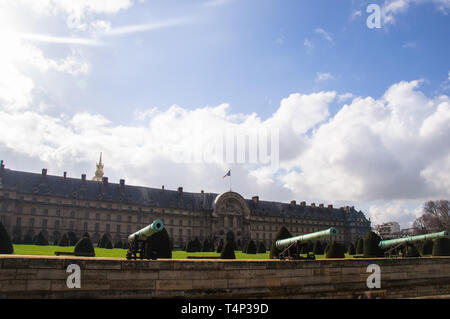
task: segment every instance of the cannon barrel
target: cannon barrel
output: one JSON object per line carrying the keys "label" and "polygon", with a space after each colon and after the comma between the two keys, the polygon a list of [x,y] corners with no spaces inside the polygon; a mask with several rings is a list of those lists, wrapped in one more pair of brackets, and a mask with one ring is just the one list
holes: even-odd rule
{"label": "cannon barrel", "polygon": [[160,220],[154,220],[153,223],[143,228],[128,236],[128,240],[130,244],[131,243],[136,240],[140,240],[144,241],[145,240],[149,237],[163,230],[164,229],[164,225],[162,221]]}
{"label": "cannon barrel", "polygon": [[280,249],[296,242],[304,242],[312,240],[316,240],[320,238],[326,237],[333,236],[337,234],[337,230],[333,227],[330,228],[325,230],[307,234],[289,238],[277,240],[275,244],[277,249]]}
{"label": "cannon barrel", "polygon": [[387,240],[383,240],[379,242],[379,247],[382,248],[387,248],[398,245],[404,243],[411,243],[425,240],[432,239],[440,238],[448,236],[448,232],[446,231],[442,231],[442,232],[420,235],[400,238]]}

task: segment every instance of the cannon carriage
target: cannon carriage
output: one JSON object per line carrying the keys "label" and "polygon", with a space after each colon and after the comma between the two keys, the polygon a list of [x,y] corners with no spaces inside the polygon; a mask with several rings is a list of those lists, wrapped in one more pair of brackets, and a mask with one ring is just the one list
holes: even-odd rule
{"label": "cannon carriage", "polygon": [[128,260],[133,259],[157,259],[156,252],[149,250],[148,239],[157,233],[158,233],[164,229],[164,223],[160,220],[155,220],[153,223],[143,228],[128,236],[128,240],[129,246],[126,257]]}
{"label": "cannon carriage", "polygon": [[403,257],[407,256],[408,246],[412,245],[413,243],[427,240],[431,240],[445,237],[449,236],[447,231],[442,231],[440,232],[434,233],[414,236],[410,236],[401,238],[386,240],[381,240],[378,245],[382,249],[387,249],[384,253],[386,257]]}

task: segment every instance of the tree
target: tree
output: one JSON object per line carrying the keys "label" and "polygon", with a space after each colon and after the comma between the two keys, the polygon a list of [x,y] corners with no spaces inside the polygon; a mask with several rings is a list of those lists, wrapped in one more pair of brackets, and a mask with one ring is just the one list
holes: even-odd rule
{"label": "tree", "polygon": [[[276,247],[276,241],[287,238],[292,237],[292,235],[287,229],[285,226],[282,226],[276,235],[274,240],[273,240],[270,252],[270,259],[274,259],[279,258],[279,253],[283,252],[282,251]],[[295,255],[297,252],[295,247],[292,248],[291,254]]]}
{"label": "tree", "polygon": [[353,243],[350,243],[347,253],[350,255],[355,255],[356,251],[355,247],[354,247]]}
{"label": "tree", "polygon": [[210,243],[206,238],[203,242],[201,250],[203,252],[209,252],[211,250],[210,247]]}
{"label": "tree", "polygon": [[356,246],[356,254],[361,255],[359,254],[364,254],[364,240],[361,238],[359,238]]}
{"label": "tree", "polygon": [[433,240],[433,248],[432,255],[435,256],[450,256],[450,239],[445,237],[441,238],[438,238]]}
{"label": "tree", "polygon": [[75,233],[73,232],[68,232],[67,235],[68,235],[69,243],[70,246],[74,246],[78,241],[78,238],[77,238]]}
{"label": "tree", "polygon": [[0,221],[0,254],[13,254],[14,249],[9,235],[2,223]]}
{"label": "tree", "polygon": [[370,232],[365,236],[364,241],[364,257],[384,257],[384,253],[382,249],[378,246],[381,239],[375,232]]}
{"label": "tree", "polygon": [[95,255],[95,251],[91,241],[89,237],[85,236],[84,236],[75,244],[74,251],[75,255],[78,256],[82,255],[86,255],[94,257]]}
{"label": "tree", "polygon": [[39,233],[36,237],[34,244],[37,245],[48,245],[48,242],[44,235],[43,236],[42,232],[39,232]]}
{"label": "tree", "polygon": [[111,242],[111,241],[108,240],[108,242],[104,248],[108,249],[112,249],[113,247],[113,246]]}
{"label": "tree", "polygon": [[428,233],[439,232],[445,230],[450,232],[450,221],[449,200],[438,200],[436,201],[429,201],[424,204],[422,216],[416,219],[413,224],[414,229],[417,234],[424,234]]}
{"label": "tree", "polygon": [[216,251],[217,253],[221,253],[223,249],[224,244],[224,240],[222,239],[220,239],[219,244]]}
{"label": "tree", "polygon": [[67,234],[64,233],[60,240],[59,241],[58,245],[62,247],[69,246],[69,240]]}
{"label": "tree", "polygon": [[266,248],[264,244],[264,242],[259,242],[257,250],[258,255],[260,253],[266,253]]}
{"label": "tree", "polygon": [[234,247],[235,245],[231,240],[227,240],[225,244],[221,253],[221,259],[235,259]]}
{"label": "tree", "polygon": [[106,246],[108,243],[110,241],[108,236],[106,235],[108,234],[103,234],[103,235],[100,240],[98,244],[98,247],[101,248],[106,248]]}
{"label": "tree", "polygon": [[255,244],[253,240],[250,240],[249,242],[245,253],[250,254],[256,254],[257,250],[256,244]]}
{"label": "tree", "polygon": [[422,251],[422,255],[431,255],[433,250],[433,242],[430,238],[423,243],[421,253]]}
{"label": "tree", "polygon": [[345,258],[344,249],[344,248],[342,245],[335,241],[333,241],[329,247],[326,253],[326,258]]}

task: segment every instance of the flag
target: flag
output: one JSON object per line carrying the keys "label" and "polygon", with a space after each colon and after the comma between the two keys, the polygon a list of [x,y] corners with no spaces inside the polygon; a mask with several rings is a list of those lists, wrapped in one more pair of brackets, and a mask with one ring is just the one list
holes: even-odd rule
{"label": "flag", "polygon": [[231,176],[231,170],[230,170],[222,177],[225,178],[227,176]]}

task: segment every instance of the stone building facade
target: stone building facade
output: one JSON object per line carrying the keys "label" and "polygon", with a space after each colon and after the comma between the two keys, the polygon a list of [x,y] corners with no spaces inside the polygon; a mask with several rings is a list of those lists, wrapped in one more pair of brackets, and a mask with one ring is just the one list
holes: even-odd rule
{"label": "stone building facade", "polygon": [[107,177],[102,177],[101,181],[87,180],[85,173],[78,178],[68,177],[65,171],[62,177],[47,174],[47,169],[43,169],[40,174],[6,169],[2,160],[0,168],[0,220],[13,238],[23,238],[27,234],[34,236],[42,232],[51,243],[55,242],[65,233],[70,231],[79,236],[87,232],[96,243],[105,232],[113,242],[121,241],[125,242],[129,234],[144,227],[156,219],[162,220],[175,247],[181,247],[190,239],[213,239],[217,245],[220,239],[231,235],[237,241],[244,242],[249,239],[256,241],[263,241],[268,248],[279,229],[284,225],[294,236],[334,227],[338,230],[337,240],[345,243],[354,242],[357,237],[361,237],[371,230],[370,223],[361,211],[357,211],[352,207],[335,208],[331,205],[325,206],[293,201],[286,203],[264,201],[255,196],[250,199],[246,199],[236,192],[227,192],[220,194],[209,193],[202,191],[198,193],[185,192],[181,186],[176,190],[126,185],[123,179],[118,183],[110,183]]}

